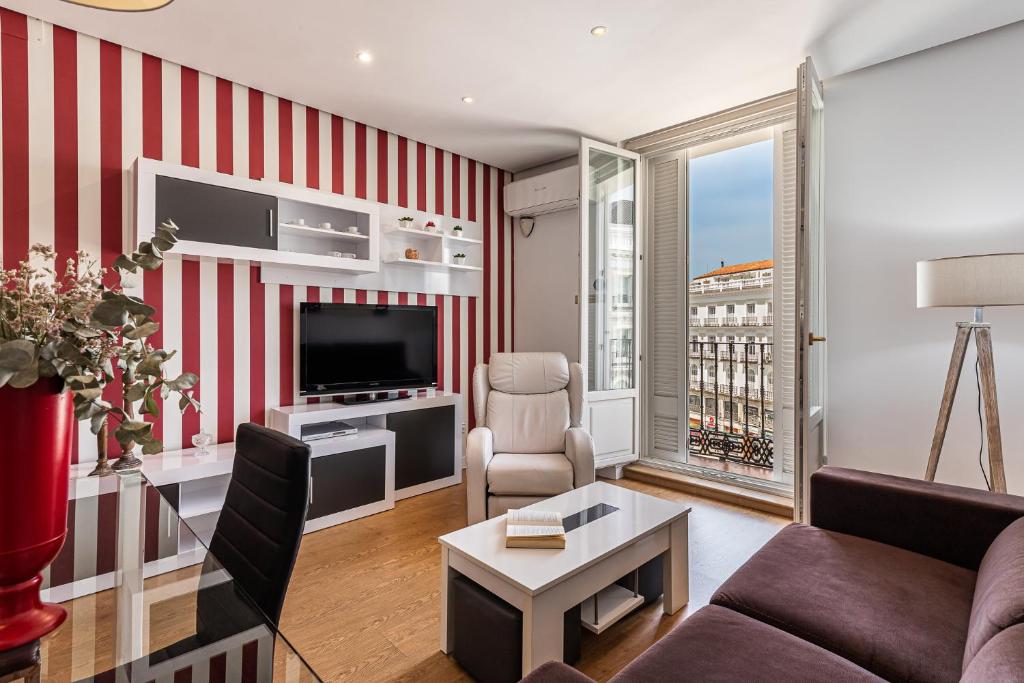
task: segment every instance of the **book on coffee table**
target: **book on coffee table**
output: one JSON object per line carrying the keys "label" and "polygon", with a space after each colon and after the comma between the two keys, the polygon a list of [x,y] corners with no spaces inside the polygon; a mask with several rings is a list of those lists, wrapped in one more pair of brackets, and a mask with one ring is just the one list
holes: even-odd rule
{"label": "book on coffee table", "polygon": [[524,548],[565,549],[565,531],[562,521],[561,514],[557,512],[533,511],[522,509],[508,510],[506,517],[506,548]]}

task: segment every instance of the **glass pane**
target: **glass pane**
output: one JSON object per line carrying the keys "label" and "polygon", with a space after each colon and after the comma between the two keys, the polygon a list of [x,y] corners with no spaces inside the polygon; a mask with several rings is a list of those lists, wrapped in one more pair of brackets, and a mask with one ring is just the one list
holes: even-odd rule
{"label": "glass pane", "polygon": [[39,670],[42,680],[64,681],[103,680],[144,683],[169,680],[223,680],[226,668],[251,672],[244,680],[301,682],[320,680],[303,659],[206,547],[207,530],[197,524],[187,525],[171,502],[139,472],[101,479],[72,480],[68,512],[68,542],[48,570],[41,598],[61,605],[70,615],[63,625],[41,640]]}
{"label": "glass pane", "polygon": [[591,280],[588,295],[588,326],[587,353],[588,383],[590,390],[631,389],[634,385],[634,321],[635,283],[634,271],[635,235],[635,161],[591,148],[588,161],[589,211],[589,239],[588,270]]}

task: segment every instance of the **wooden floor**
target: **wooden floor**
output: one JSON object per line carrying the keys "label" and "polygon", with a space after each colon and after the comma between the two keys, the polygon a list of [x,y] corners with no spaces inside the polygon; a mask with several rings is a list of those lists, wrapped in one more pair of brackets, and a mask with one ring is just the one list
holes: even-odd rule
{"label": "wooden floor", "polygon": [[[459,485],[399,502],[394,510],[304,536],[281,621],[281,631],[326,681],[446,681],[469,680],[455,662],[439,651],[439,555],[438,536],[466,525],[465,487]],[[662,614],[660,601],[638,611],[598,637],[584,631],[582,658],[576,667],[601,682],[609,678],[689,614],[705,605],[720,583],[790,520],[750,510],[645,483],[625,480],[614,483],[693,506],[689,521],[690,555],[690,604],[671,618]]]}

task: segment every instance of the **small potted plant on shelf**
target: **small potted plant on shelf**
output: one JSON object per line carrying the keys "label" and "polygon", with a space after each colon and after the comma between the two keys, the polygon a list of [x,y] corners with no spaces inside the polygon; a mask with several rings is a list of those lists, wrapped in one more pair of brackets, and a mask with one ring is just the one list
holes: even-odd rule
{"label": "small potted plant on shelf", "polygon": [[413,227],[413,218],[409,216],[405,216],[398,219],[398,223],[400,228],[405,229],[409,229]]}
{"label": "small potted plant on shelf", "polygon": [[437,231],[437,226],[432,220],[428,220],[424,226],[424,231],[433,233]]}
{"label": "small potted plant on shelf", "polygon": [[456,253],[453,257],[453,262],[457,265],[465,265],[466,256],[465,254],[460,252],[461,253]]}
{"label": "small potted plant on shelf", "polygon": [[453,227],[453,236],[456,237],[462,237],[463,235],[463,229],[461,225],[457,225]]}

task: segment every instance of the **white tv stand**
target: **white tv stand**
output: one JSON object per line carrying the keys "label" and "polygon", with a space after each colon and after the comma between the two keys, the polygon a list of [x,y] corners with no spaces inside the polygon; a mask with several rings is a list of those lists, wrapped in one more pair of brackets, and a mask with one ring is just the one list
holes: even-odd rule
{"label": "white tv stand", "polygon": [[[392,400],[351,403],[324,403],[289,406],[269,410],[268,427],[301,439],[303,426],[341,420],[358,427],[362,433],[366,430],[384,430],[395,434],[394,461],[388,466],[386,477],[390,484],[385,492],[398,500],[460,483],[462,478],[462,414],[461,397],[457,394],[429,391],[425,394]],[[326,455],[323,443],[338,441],[336,448],[343,448],[346,437],[309,442],[315,451],[314,458]],[[372,480],[369,470],[378,471],[382,462],[367,462],[364,468],[347,474],[366,477],[368,482]],[[342,467],[337,476],[344,477],[346,473]],[[339,454],[350,449],[333,451]],[[345,501],[339,499],[338,504],[344,505]]]}

